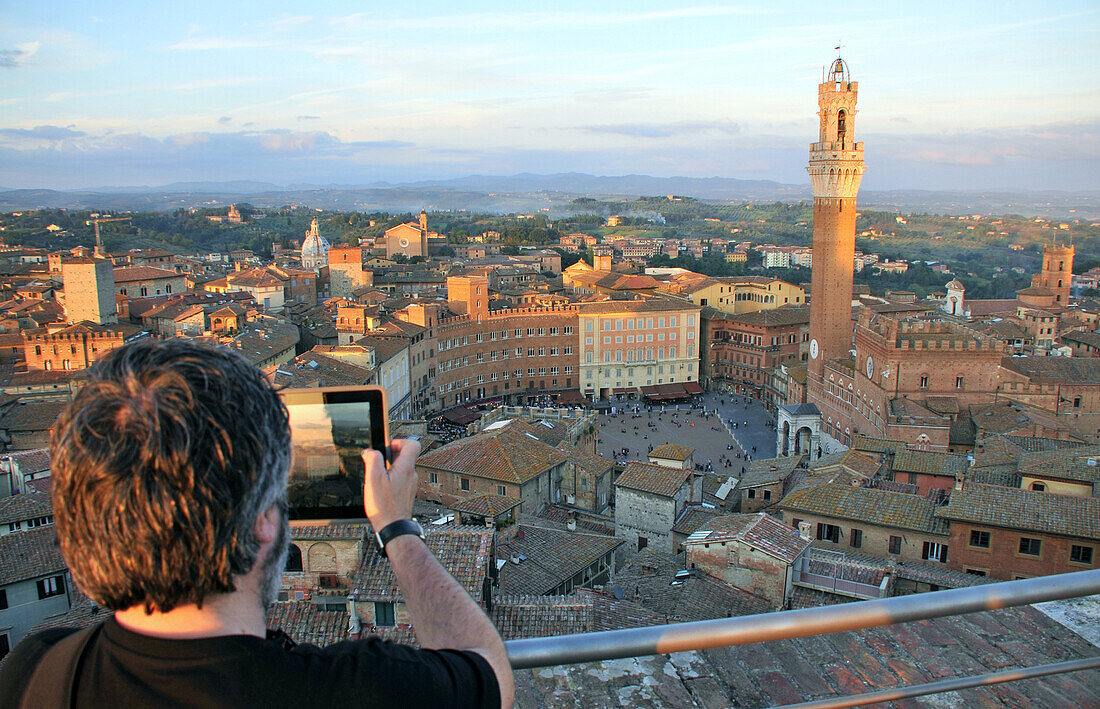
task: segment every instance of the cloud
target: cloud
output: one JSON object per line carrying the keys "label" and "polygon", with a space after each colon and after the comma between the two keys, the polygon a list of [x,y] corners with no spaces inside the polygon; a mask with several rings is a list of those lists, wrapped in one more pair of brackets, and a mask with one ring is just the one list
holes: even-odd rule
{"label": "cloud", "polygon": [[40,125],[30,129],[20,129],[14,128],[0,129],[0,135],[13,138],[25,138],[50,141],[56,141],[85,136],[86,133],[69,128],[49,125]]}
{"label": "cloud", "polygon": [[218,123],[222,124],[226,124],[231,123],[233,119],[229,116],[222,116],[218,119]]}
{"label": "cloud", "polygon": [[582,130],[592,133],[624,135],[632,137],[653,138],[664,138],[686,134],[715,133],[730,135],[738,135],[741,131],[740,126],[736,123],[729,121],[686,121],[680,122],[657,124],[649,124],[637,123],[581,126]]}
{"label": "cloud", "polygon": [[255,49],[269,47],[274,43],[268,40],[254,39],[232,36],[226,37],[188,38],[166,47],[171,50],[192,51],[209,51]]}
{"label": "cloud", "polygon": [[566,11],[490,12],[427,16],[392,17],[374,13],[360,12],[330,20],[334,27],[356,29],[383,29],[388,31],[462,28],[462,32],[525,32],[558,29],[574,30],[579,27],[602,27],[659,22],[664,23],[679,20],[703,20],[708,18],[733,17],[765,13],[769,11],[751,6],[730,6],[726,7],[694,7],[665,10],[630,12],[574,12]]}
{"label": "cloud", "polygon": [[291,29],[313,21],[314,17],[307,15],[298,15],[294,16],[289,16],[276,19],[269,22],[268,26],[277,31]]}
{"label": "cloud", "polygon": [[41,43],[36,41],[21,43],[17,44],[11,49],[0,49],[0,68],[16,68],[27,64],[32,57],[37,53]]}
{"label": "cloud", "polygon": [[305,121],[319,120],[320,118],[319,116],[311,115],[300,115],[295,118],[298,122]]}

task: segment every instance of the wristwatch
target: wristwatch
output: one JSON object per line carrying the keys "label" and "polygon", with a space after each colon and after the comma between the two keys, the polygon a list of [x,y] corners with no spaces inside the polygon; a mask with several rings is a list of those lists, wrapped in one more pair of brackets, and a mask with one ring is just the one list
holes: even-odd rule
{"label": "wristwatch", "polygon": [[404,519],[395,521],[387,525],[380,530],[375,530],[375,537],[379,547],[381,556],[388,557],[385,548],[387,543],[400,536],[407,535],[414,535],[418,537],[423,541],[426,541],[424,530],[418,521],[410,519]]}

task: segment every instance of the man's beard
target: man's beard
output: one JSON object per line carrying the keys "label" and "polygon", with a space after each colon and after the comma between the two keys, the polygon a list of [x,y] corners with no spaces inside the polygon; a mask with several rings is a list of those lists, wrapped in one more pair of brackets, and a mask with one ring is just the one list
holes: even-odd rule
{"label": "man's beard", "polygon": [[285,506],[280,509],[280,522],[278,535],[264,562],[263,575],[261,589],[263,606],[266,614],[271,605],[276,602],[281,585],[281,578],[286,565],[289,548],[288,540],[289,532],[288,518]]}

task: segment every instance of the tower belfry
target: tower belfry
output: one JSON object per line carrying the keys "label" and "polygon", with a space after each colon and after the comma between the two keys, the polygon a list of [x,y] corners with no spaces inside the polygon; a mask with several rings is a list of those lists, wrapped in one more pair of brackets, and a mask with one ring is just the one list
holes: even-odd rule
{"label": "tower belfry", "polygon": [[845,357],[851,347],[852,335],[851,308],[857,207],[856,199],[864,169],[863,144],[855,141],[854,122],[856,110],[858,84],[851,81],[846,63],[839,56],[831,65],[818,88],[819,140],[810,145],[808,171],[811,181],[814,200],[812,284],[811,288],[810,345],[807,387],[812,398],[815,382],[820,385],[825,359]]}

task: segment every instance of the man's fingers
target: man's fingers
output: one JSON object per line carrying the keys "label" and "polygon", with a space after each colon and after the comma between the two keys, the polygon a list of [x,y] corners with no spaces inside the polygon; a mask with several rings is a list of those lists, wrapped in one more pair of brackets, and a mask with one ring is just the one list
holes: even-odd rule
{"label": "man's fingers", "polygon": [[406,455],[412,457],[414,461],[420,450],[420,444],[418,440],[410,439],[393,439],[390,445],[394,455],[394,462]]}

